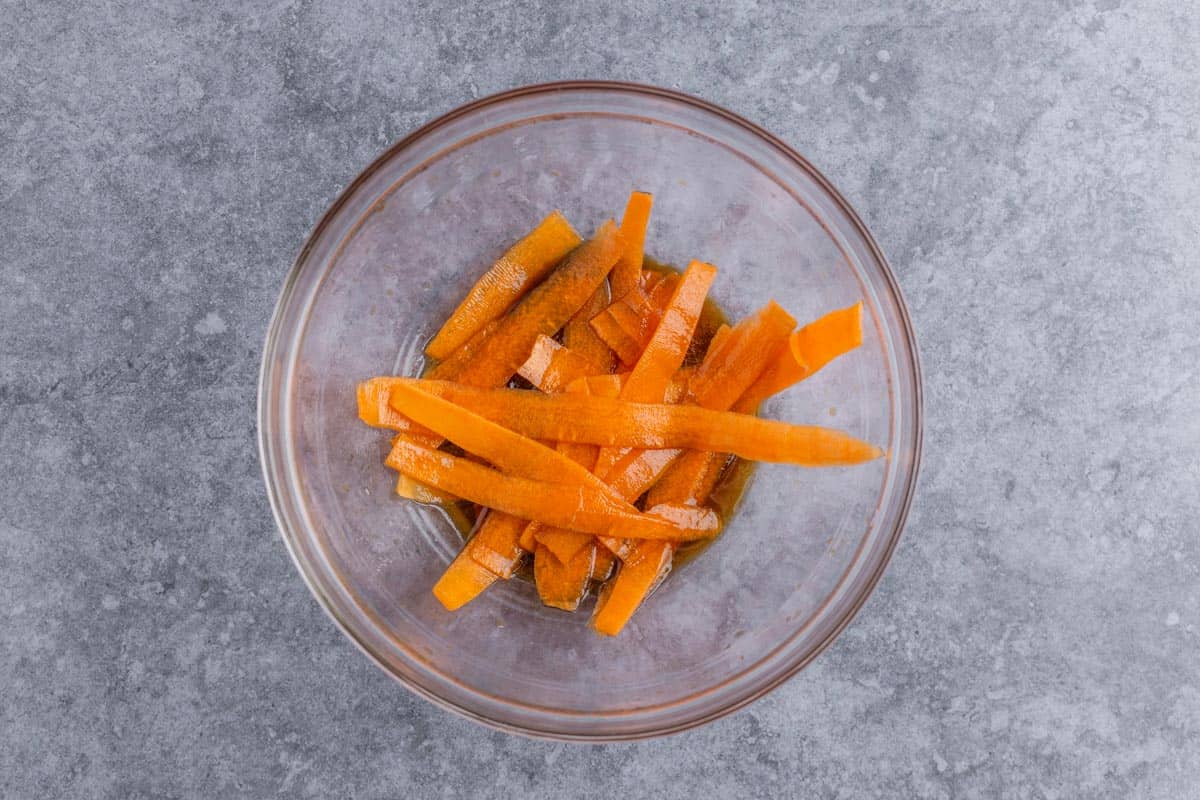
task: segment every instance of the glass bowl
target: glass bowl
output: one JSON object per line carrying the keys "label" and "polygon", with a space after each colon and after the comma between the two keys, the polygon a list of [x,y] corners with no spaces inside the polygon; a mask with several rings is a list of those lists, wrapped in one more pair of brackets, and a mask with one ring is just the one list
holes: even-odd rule
{"label": "glass bowl", "polygon": [[[561,739],[616,740],[662,735],[710,721],[755,700],[805,666],[844,629],[877,582],[899,538],[914,487],[921,443],[920,373],[910,320],[890,268],[863,223],[828,181],[791,148],[753,124],[704,101],[659,88],[616,83],[572,82],[522,88],[471,103],[432,122],[393,146],[352,182],[317,224],[287,277],[266,340],[259,390],[260,447],[267,487],[279,528],[300,572],[325,609],[363,651],[404,685],[441,706],[504,730]],[[712,296],[736,319],[774,298],[803,322],[860,299],[864,301],[864,345],[765,406],[765,416],[833,426],[886,448],[888,458],[853,468],[807,470],[785,465],[760,465],[725,533],[698,557],[675,571],[615,639],[598,636],[589,626],[590,603],[577,615],[543,607],[528,582],[498,583],[462,610],[449,614],[429,591],[462,542],[447,516],[393,495],[394,474],[382,465],[390,437],[356,418],[355,385],[371,375],[419,373],[423,345],[494,257],[556,207],[585,235],[622,209],[632,187],[656,195],[646,252],[671,264],[700,258],[720,267]]]}

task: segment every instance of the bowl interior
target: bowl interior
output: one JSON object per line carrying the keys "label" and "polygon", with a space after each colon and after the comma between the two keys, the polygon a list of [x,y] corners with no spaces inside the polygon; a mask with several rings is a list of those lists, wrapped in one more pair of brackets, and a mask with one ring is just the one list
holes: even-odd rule
{"label": "bowl interior", "polygon": [[[626,736],[677,728],[744,702],[803,663],[836,633],[868,592],[899,531],[916,461],[917,391],[909,331],[885,266],[857,223],[816,174],[744,125],[683,99],[612,88],[521,94],[453,116],[386,155],[350,188],[313,235],[281,300],[264,369],[263,426],[268,479],[286,539],[309,583],[348,632],[383,666],[426,695],[488,721],[532,732],[570,736]],[[721,539],[673,574],[617,638],[601,638],[587,627],[591,602],[579,614],[541,607],[531,584],[499,583],[457,614],[444,611],[429,590],[462,541],[447,516],[393,495],[395,474],[382,465],[389,436],[360,424],[355,413],[355,384],[377,374],[418,374],[423,346],[474,280],[508,246],[553,208],[560,208],[584,236],[621,209],[632,187],[656,195],[646,252],[672,264],[700,258],[721,268],[712,295],[736,319],[774,298],[802,321],[864,299],[865,345],[766,405],[770,418],[833,426],[889,449],[889,459],[858,467],[816,470],[763,464]]]}

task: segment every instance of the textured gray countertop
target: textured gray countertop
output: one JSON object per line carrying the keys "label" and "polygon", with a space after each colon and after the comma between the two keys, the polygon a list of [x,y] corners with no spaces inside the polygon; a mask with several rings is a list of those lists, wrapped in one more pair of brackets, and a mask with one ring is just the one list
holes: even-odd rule
{"label": "textured gray countertop", "polygon": [[[1200,465],[1200,137],[1200,13],[1188,2],[959,3],[728,3],[708,12],[678,1],[623,11],[588,3],[494,4],[479,10],[287,1],[251,12],[241,3],[64,3],[0,2],[0,460],[0,796],[17,798],[324,797],[1190,797],[1200,784]],[[339,190],[381,150],[419,124],[469,99],[516,85],[566,77],[618,78],[675,87],[725,105],[772,130],[808,156],[855,204],[891,259],[914,316],[926,374],[925,466],[906,535],[878,589],[846,633],[807,670],[745,711],[687,734],[639,745],[573,746],[525,740],[480,728],[411,696],[368,662],[336,631],[296,574],[271,520],[255,450],[255,384],[262,337],[280,283],[307,231]]]}

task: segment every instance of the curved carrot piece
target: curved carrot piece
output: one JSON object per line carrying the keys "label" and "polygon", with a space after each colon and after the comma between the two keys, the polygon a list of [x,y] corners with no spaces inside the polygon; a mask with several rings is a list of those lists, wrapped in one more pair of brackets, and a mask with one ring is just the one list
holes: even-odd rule
{"label": "curved carrot piece", "polygon": [[539,335],[552,336],[583,306],[605,278],[622,251],[623,243],[615,225],[611,220],[600,227],[595,237],[576,248],[545,280],[526,295],[500,320],[496,328],[454,375],[452,379],[468,385],[484,387],[500,386],[509,380],[526,359]]}
{"label": "curved carrot piece", "polygon": [[809,377],[835,358],[861,345],[861,301],[852,306],[832,312],[805,326],[791,336],[789,352],[781,354],[739,401],[739,405],[746,410],[754,410],[765,399]]}
{"label": "curved carrot piece", "polygon": [[689,383],[689,396],[696,405],[716,410],[727,410],[739,398],[787,345],[788,337],[796,324],[795,319],[772,300],[761,309],[737,323],[727,335],[714,339],[705,358],[697,368]]}
{"label": "curved carrot piece", "polygon": [[639,549],[637,558],[624,561],[618,569],[616,577],[608,582],[600,593],[592,621],[593,628],[602,634],[616,636],[639,606],[670,572],[674,548],[671,542],[645,542]]}
{"label": "curved carrot piece", "polygon": [[[490,462],[502,471],[535,480],[586,487],[620,503],[620,498],[601,480],[589,470],[554,449],[499,425],[467,409],[422,390],[412,383],[399,383],[392,387],[391,405],[413,420],[455,443],[465,450]],[[396,437],[403,442],[407,437]]]}
{"label": "curved carrot piece", "polygon": [[594,545],[585,548],[567,562],[562,562],[543,545],[538,545],[534,557],[534,575],[536,587],[543,604],[567,611],[575,611],[587,593],[588,583],[593,570],[596,549]]}
{"label": "curved carrot piece", "polygon": [[[687,518],[680,513],[671,513],[671,519],[640,513],[627,504],[615,502],[607,495],[585,487],[535,481],[505,474],[443,452],[435,451],[401,440],[386,458],[388,466],[411,476],[419,481],[484,506],[518,517],[556,526],[609,537],[616,533],[635,538],[680,541],[711,537],[719,524],[715,515]],[[696,523],[695,528],[682,528],[679,524]]]}
{"label": "curved carrot piece", "polygon": [[465,549],[450,564],[433,588],[433,593],[447,610],[454,611],[465,605],[477,596],[498,579],[497,575],[476,562]]}
{"label": "curved carrot piece", "polygon": [[615,365],[616,357],[611,348],[596,333],[588,322],[609,304],[610,293],[608,283],[603,281],[586,303],[566,324],[563,329],[563,343],[565,347],[587,359],[595,365],[598,372],[605,373],[612,371]]}
{"label": "curved carrot piece", "polygon": [[553,393],[565,391],[568,385],[578,379],[603,372],[600,368],[582,355],[558,343],[548,336],[539,336],[524,364],[522,364],[517,373],[544,392]]}
{"label": "curved carrot piece", "polygon": [[614,295],[620,296],[631,290],[640,279],[644,255],[644,243],[647,226],[653,203],[653,195],[644,192],[634,191],[630,195],[621,223],[621,234],[625,242],[625,247],[620,259],[613,270],[612,281]]}
{"label": "curved carrot piece", "polygon": [[445,359],[489,322],[501,316],[568,253],[580,244],[581,238],[557,209],[543,219],[533,230],[504,253],[474,285],[425,349],[426,354],[435,359]]}
{"label": "curved carrot piece", "polygon": [[508,389],[478,389],[445,382],[408,379],[396,379],[417,384],[419,388],[472,411],[526,437],[543,440],[581,442],[605,446],[650,449],[688,449],[727,452],[747,459],[812,466],[837,466],[855,464],[878,458],[883,453],[876,447],[837,430],[816,426],[797,425],[730,412],[714,411],[696,406],[630,402],[578,394],[544,395],[536,392]]}
{"label": "curved carrot piece", "polygon": [[[693,260],[674,289],[657,326],[628,378],[621,387],[620,399],[635,402],[648,402],[659,403],[664,400],[673,375],[681,366],[689,348],[705,299],[717,272],[714,266]],[[625,452],[617,448],[603,448],[597,458],[596,471],[604,475]]]}

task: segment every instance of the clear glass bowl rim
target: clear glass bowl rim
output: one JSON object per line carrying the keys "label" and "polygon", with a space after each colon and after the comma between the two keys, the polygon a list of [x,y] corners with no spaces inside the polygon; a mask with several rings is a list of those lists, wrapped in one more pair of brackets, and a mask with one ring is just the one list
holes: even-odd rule
{"label": "clear glass bowl rim", "polygon": [[[713,103],[675,90],[632,82],[593,80],[566,80],[522,86],[478,99],[454,109],[421,126],[387,148],[338,194],[307,236],[284,281],[271,316],[265,340],[257,392],[258,447],[267,492],[275,522],[295,566],[319,604],[342,631],[366,656],[403,686],[437,706],[497,730],[550,740],[595,742],[640,740],[682,732],[731,714],[762,697],[806,667],[830,645],[850,623],[873,592],[901,538],[916,489],[921,463],[924,418],[922,373],[918,348],[909,311],[889,261],[857,213],[828,179],[801,154],[762,127]],[[846,216],[880,268],[901,323],[914,392],[911,437],[912,466],[903,488],[893,528],[888,532],[883,552],[863,586],[823,638],[808,652],[749,691],[714,710],[691,716],[671,725],[628,732],[565,733],[550,727],[543,729],[504,721],[477,713],[408,680],[390,667],[338,613],[299,555],[281,498],[283,476],[272,467],[280,431],[269,416],[274,403],[269,380],[279,352],[283,317],[310,252],[347,200],[375,173],[400,152],[456,120],[492,106],[531,95],[565,92],[606,92],[629,93],[679,103],[715,115],[763,141],[808,174]],[[752,671],[770,659],[777,649],[743,672]]]}

